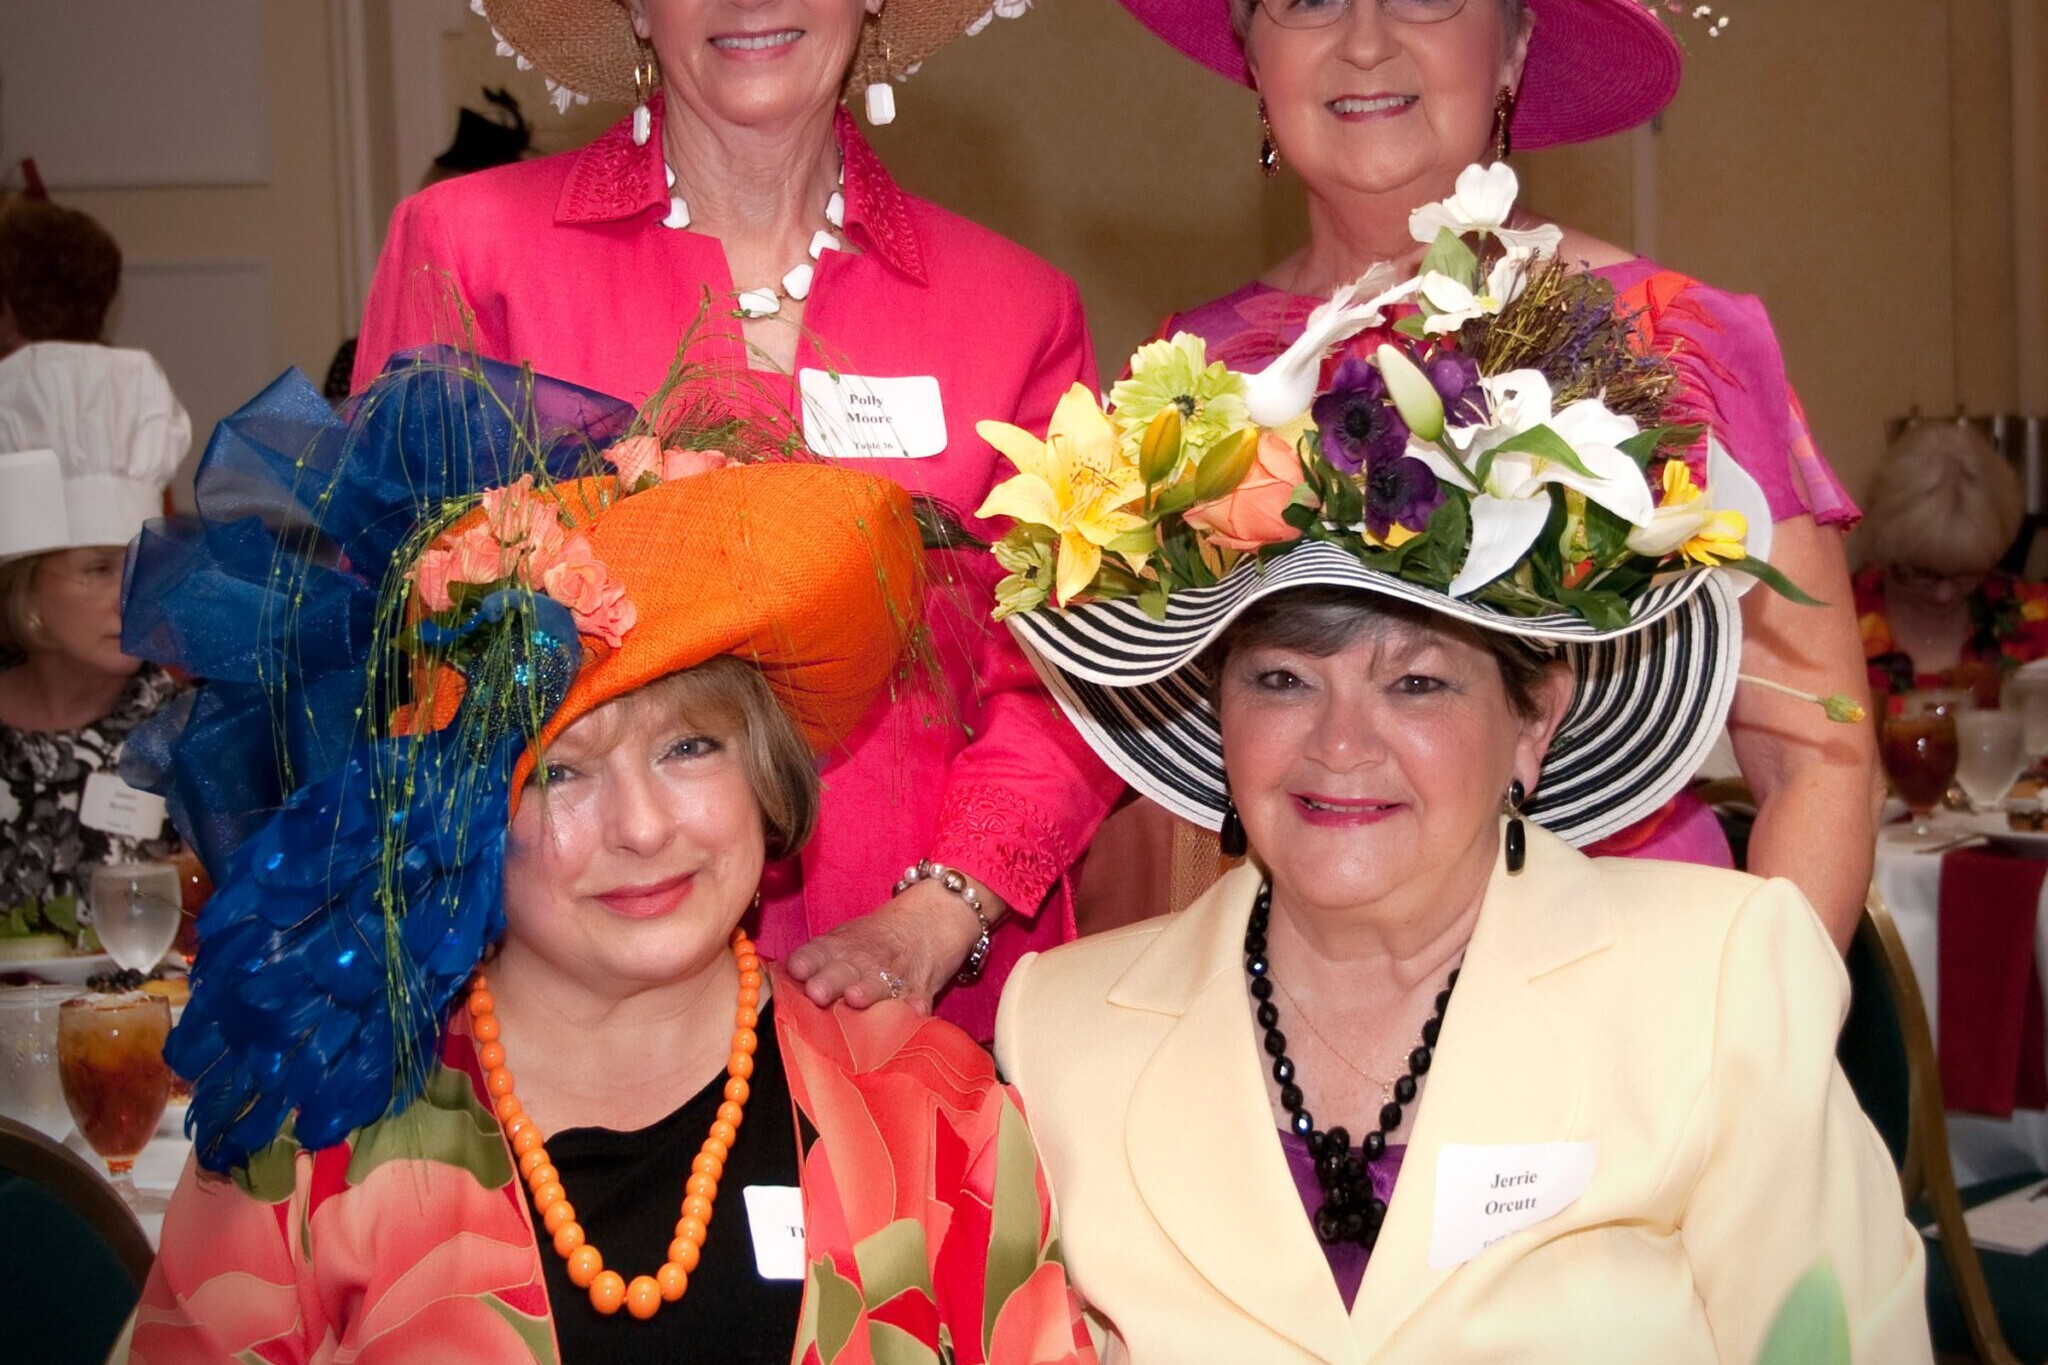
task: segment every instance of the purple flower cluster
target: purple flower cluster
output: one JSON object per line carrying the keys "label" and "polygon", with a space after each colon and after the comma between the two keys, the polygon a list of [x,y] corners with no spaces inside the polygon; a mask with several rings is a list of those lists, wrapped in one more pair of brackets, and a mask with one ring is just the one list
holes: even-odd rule
{"label": "purple flower cluster", "polygon": [[1487,419],[1487,406],[1484,392],[1479,383],[1480,373],[1477,361],[1459,351],[1442,351],[1423,362],[1421,366],[1444,405],[1447,424],[1454,426],[1481,425]]}
{"label": "purple flower cluster", "polygon": [[[1374,538],[1384,539],[1395,523],[1415,532],[1423,529],[1445,495],[1430,466],[1405,454],[1410,431],[1393,404],[1378,368],[1364,359],[1347,356],[1334,375],[1330,389],[1317,399],[1311,411],[1320,431],[1322,452],[1331,465],[1346,475],[1362,476],[1365,525]],[[1426,371],[1444,399],[1450,421],[1467,420],[1457,413],[1483,411],[1483,399],[1477,386],[1478,368],[1465,357],[1447,354],[1429,362]],[[1447,361],[1441,376],[1435,367]]]}

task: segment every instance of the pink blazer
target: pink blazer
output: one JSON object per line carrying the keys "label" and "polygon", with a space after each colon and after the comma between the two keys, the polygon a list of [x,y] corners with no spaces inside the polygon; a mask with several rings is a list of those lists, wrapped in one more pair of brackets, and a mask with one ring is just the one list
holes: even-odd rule
{"label": "pink blazer", "polygon": [[[925,856],[964,869],[1002,895],[1018,914],[1001,928],[982,984],[948,992],[939,1011],[983,1041],[991,1037],[997,993],[1010,962],[1074,935],[1067,876],[1121,786],[1059,715],[1006,631],[989,623],[998,569],[986,553],[962,552],[927,614],[945,686],[902,693],[878,707],[826,768],[823,819],[799,866],[771,869],[759,939],[771,956],[882,903],[905,868]],[[660,225],[668,203],[658,144],[635,147],[623,121],[585,149],[471,175],[428,188],[400,204],[370,292],[354,384],[360,390],[395,350],[464,339],[479,352],[639,403],[661,385],[706,294],[725,296],[735,288],[718,239]],[[797,366],[872,378],[935,377],[943,415],[944,449],[932,457],[846,460],[950,504],[986,540],[1003,528],[970,517],[990,488],[1014,470],[974,432],[988,418],[1043,432],[1059,396],[1077,381],[1096,384],[1091,347],[1073,282],[1013,243],[900,190],[842,112],[836,130],[845,163],[846,232],[859,251],[825,251],[807,307]],[[746,365],[736,323],[714,316],[700,333],[691,355],[736,372]],[[773,400],[796,412],[794,386],[783,376],[755,373]]]}

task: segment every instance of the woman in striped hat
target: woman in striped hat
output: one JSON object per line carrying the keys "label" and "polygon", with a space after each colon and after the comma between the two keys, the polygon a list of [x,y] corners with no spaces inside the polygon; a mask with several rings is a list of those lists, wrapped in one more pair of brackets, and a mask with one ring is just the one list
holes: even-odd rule
{"label": "woman in striped hat", "polygon": [[[1514,196],[1510,152],[1595,140],[1654,118],[1679,91],[1683,54],[1671,28],[1689,7],[1658,0],[1122,0],[1140,22],[1188,57],[1259,92],[1266,169],[1288,164],[1307,186],[1309,241],[1240,288],[1170,318],[1161,335],[1183,330],[1206,339],[1209,358],[1254,371],[1288,347],[1317,303],[1380,260],[1413,267],[1445,221],[1419,212],[1440,199],[1467,223]],[[1708,425],[1763,490],[1773,528],[1772,558],[1829,608],[1806,611],[1769,592],[1745,599],[1745,670],[1803,691],[1827,690],[1849,676],[1862,655],[1841,540],[1860,514],[1814,445],[1761,301],[1716,289],[1586,233],[1518,209],[1503,227],[1526,243],[1548,237],[1564,260],[1610,287],[1614,311],[1640,330],[1646,350],[1675,355],[1688,420]],[[1757,799],[1758,817],[1747,849],[1752,870],[1792,878],[1813,902],[1840,946],[1852,935],[1871,871],[1877,762],[1872,731],[1829,725],[1778,691],[1748,689],[1728,717],[1733,752]],[[1682,790],[1610,836],[1602,851],[1731,866],[1730,846],[1707,806]],[[1215,874],[1214,852],[1150,812],[1151,833],[1140,837],[1128,822],[1149,818],[1145,807],[1105,830],[1105,843],[1133,840],[1160,851],[1176,839],[1176,868],[1203,884]],[[1718,17],[1696,24],[1701,36],[1727,22]]]}

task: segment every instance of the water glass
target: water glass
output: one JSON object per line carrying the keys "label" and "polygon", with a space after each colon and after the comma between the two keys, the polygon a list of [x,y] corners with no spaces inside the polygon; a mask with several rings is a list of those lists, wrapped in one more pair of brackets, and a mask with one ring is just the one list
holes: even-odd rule
{"label": "water glass", "polygon": [[1956,779],[1974,808],[1981,810],[1997,809],[2026,765],[2024,719],[2013,711],[1970,711],[1955,716],[1958,753]]}
{"label": "water glass", "polygon": [[63,1092],[58,1067],[58,1017],[61,1004],[79,993],[73,986],[35,985],[0,989],[0,1113],[34,1128],[60,1143],[74,1127]]}
{"label": "water glass", "polygon": [[133,1187],[132,1165],[155,1132],[169,1098],[172,1076],[161,1054],[171,1026],[170,1004],[163,996],[139,992],[76,996],[60,1005],[58,1027],[58,1063],[63,1095],[81,1134],[104,1162],[117,1190],[138,1212],[151,1203]]}
{"label": "water glass", "polygon": [[111,863],[94,869],[90,886],[93,926],[103,946],[121,968],[147,973],[161,962],[180,930],[183,894],[179,871],[168,862]]}

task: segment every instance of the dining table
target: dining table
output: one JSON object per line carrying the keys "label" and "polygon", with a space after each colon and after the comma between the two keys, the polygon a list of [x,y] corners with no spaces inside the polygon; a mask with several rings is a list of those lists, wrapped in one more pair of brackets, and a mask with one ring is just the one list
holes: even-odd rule
{"label": "dining table", "polygon": [[1935,1041],[1955,1178],[1962,1186],[2020,1172],[2048,1170],[2048,1024],[2044,1024],[2041,983],[2048,974],[2048,834],[2013,831],[2002,815],[1941,812],[1934,817],[1932,834],[1915,836],[1905,824],[1884,826],[1876,850],[1874,884],[1889,908],[1920,990]]}
{"label": "dining table", "polygon": [[[182,1104],[167,1109],[154,1135],[135,1161],[131,1174],[134,1185],[144,1197],[154,1196],[147,1207],[138,1209],[130,1204],[152,1247],[160,1249],[164,1213],[162,1207],[177,1186],[194,1145],[181,1131],[186,1109]],[[75,1128],[65,1140],[66,1146],[104,1175],[106,1167]]]}

